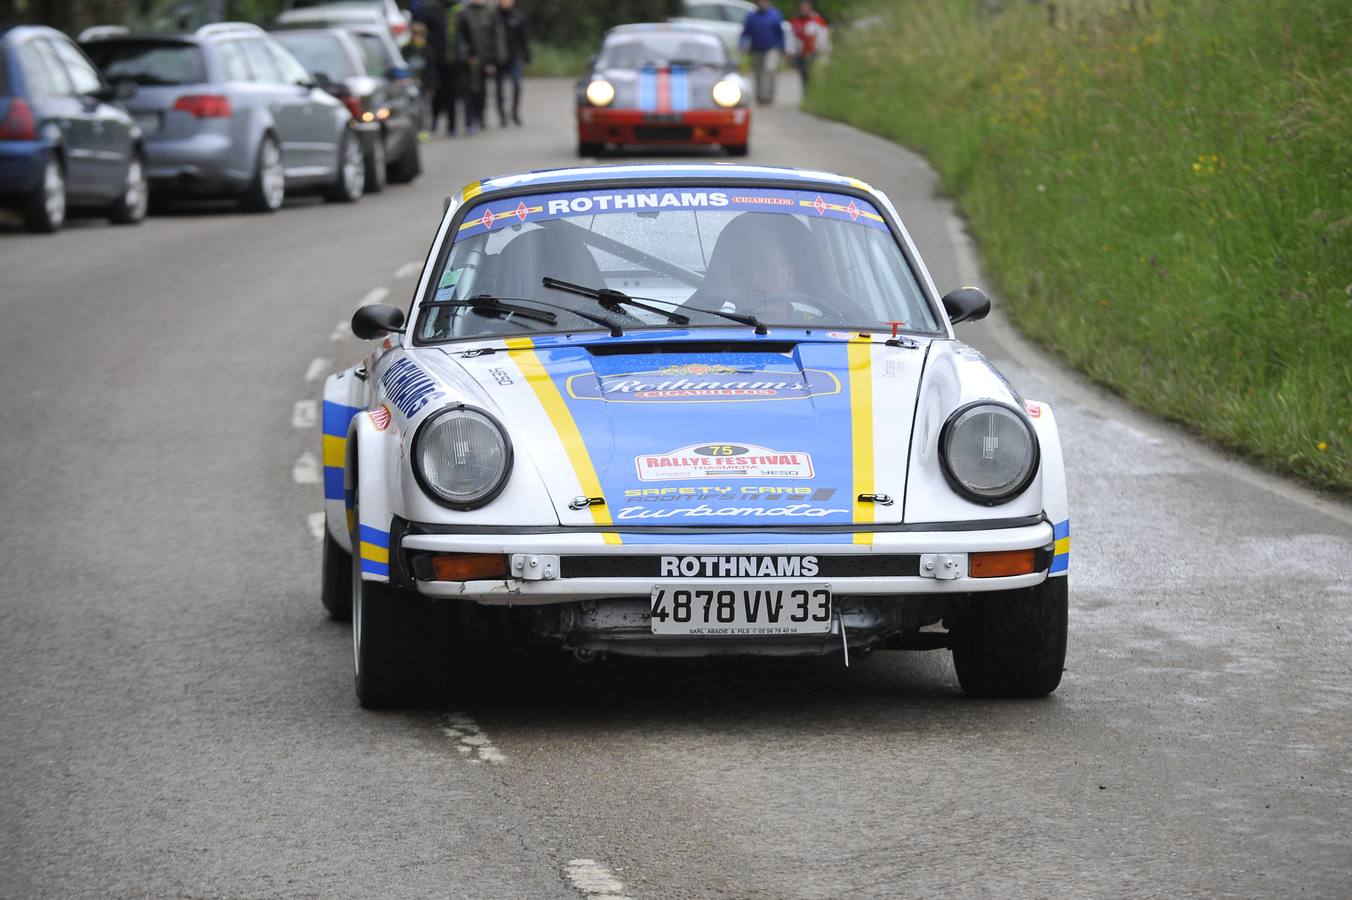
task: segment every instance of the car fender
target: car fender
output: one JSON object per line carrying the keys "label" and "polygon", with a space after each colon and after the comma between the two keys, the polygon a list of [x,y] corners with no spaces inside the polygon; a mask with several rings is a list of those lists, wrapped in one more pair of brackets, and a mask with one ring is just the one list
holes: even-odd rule
{"label": "car fender", "polygon": [[329,534],[346,550],[351,551],[350,535],[353,525],[350,516],[352,500],[346,473],[349,459],[349,439],[353,419],[364,410],[367,389],[364,381],[357,374],[361,366],[356,366],[328,376],[324,385],[322,408],[322,445],[325,521]]}
{"label": "car fender", "polygon": [[1055,545],[1053,558],[1049,573],[1053,577],[1067,576],[1069,556],[1069,509],[1067,484],[1058,427],[1051,406],[1045,402],[1025,399],[1022,404],[1037,434],[1041,456],[1042,507],[1044,515],[1053,527]]}
{"label": "car fender", "polygon": [[[391,427],[391,416],[388,408],[381,406],[373,410],[361,411],[351,419],[347,436],[344,472],[344,518],[352,520],[352,532],[357,535],[357,548],[352,552],[359,557],[362,580],[388,583],[390,571],[390,530],[397,500],[390,492],[390,486],[399,484],[400,440],[398,429]],[[354,515],[353,499],[360,498]]]}

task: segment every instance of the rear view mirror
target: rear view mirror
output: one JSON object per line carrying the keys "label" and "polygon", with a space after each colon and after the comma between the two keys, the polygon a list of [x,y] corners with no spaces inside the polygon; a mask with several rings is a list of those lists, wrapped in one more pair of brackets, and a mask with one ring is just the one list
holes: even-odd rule
{"label": "rear view mirror", "polygon": [[403,311],[396,307],[385,304],[374,304],[360,307],[353,316],[351,322],[351,331],[360,340],[373,340],[390,333],[402,333],[405,319]]}
{"label": "rear view mirror", "polygon": [[949,292],[941,300],[951,323],[956,324],[966,321],[974,321],[985,317],[990,311],[991,303],[987,294],[979,288],[966,286]]}

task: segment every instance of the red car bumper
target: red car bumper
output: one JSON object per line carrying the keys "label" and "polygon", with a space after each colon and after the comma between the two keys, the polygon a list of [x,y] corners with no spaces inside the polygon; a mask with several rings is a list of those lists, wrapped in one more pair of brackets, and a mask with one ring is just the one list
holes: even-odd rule
{"label": "red car bumper", "polygon": [[696,110],[673,113],[651,113],[638,110],[583,107],[577,113],[579,142],[585,144],[682,144],[735,146],[747,144],[750,124],[750,111],[744,108]]}

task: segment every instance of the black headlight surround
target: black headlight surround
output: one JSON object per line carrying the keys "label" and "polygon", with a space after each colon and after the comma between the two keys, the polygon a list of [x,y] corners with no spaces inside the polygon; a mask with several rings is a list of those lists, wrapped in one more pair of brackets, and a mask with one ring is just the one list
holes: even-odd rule
{"label": "black headlight surround", "polygon": [[[514,449],[507,431],[497,419],[484,409],[464,403],[453,403],[445,406],[423,419],[416,429],[411,448],[411,466],[416,482],[425,495],[440,505],[458,511],[469,511],[483,507],[498,497],[505,488],[514,465]],[[423,473],[421,465],[421,441],[429,426],[438,419],[457,412],[471,412],[481,416],[496,428],[504,443],[506,457],[502,472],[493,488],[481,497],[468,503],[449,500],[433,489]]]}
{"label": "black headlight surround", "polygon": [[[995,400],[985,399],[968,402],[954,410],[946,420],[939,434],[938,452],[941,470],[951,489],[960,496],[974,503],[990,507],[1001,505],[1021,495],[1036,477],[1040,467],[1040,444],[1037,433],[1024,411],[1013,405]],[[1031,441],[1032,451],[1031,465],[1025,478],[1009,491],[997,498],[983,497],[969,490],[951,470],[948,459],[948,443],[951,427],[962,415],[976,407],[998,407],[1012,413],[1027,429]]]}

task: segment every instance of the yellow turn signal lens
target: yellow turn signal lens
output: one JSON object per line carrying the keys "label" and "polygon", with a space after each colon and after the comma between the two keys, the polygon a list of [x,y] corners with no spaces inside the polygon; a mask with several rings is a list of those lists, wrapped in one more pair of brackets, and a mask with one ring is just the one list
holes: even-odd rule
{"label": "yellow turn signal lens", "polygon": [[1034,573],[1036,563],[1036,551],[1032,549],[1024,550],[996,552],[972,553],[969,560],[969,575],[974,578],[993,577],[1003,577]]}
{"label": "yellow turn signal lens", "polygon": [[508,572],[508,558],[503,554],[450,553],[432,555],[432,566],[436,581],[466,581],[505,578]]}
{"label": "yellow turn signal lens", "polygon": [[738,82],[731,80],[723,80],[716,83],[712,90],[712,98],[718,106],[726,108],[734,107],[741,101],[742,92]]}
{"label": "yellow turn signal lens", "polygon": [[603,80],[594,80],[587,85],[586,96],[589,102],[596,106],[608,106],[615,98],[615,88],[610,82]]}

